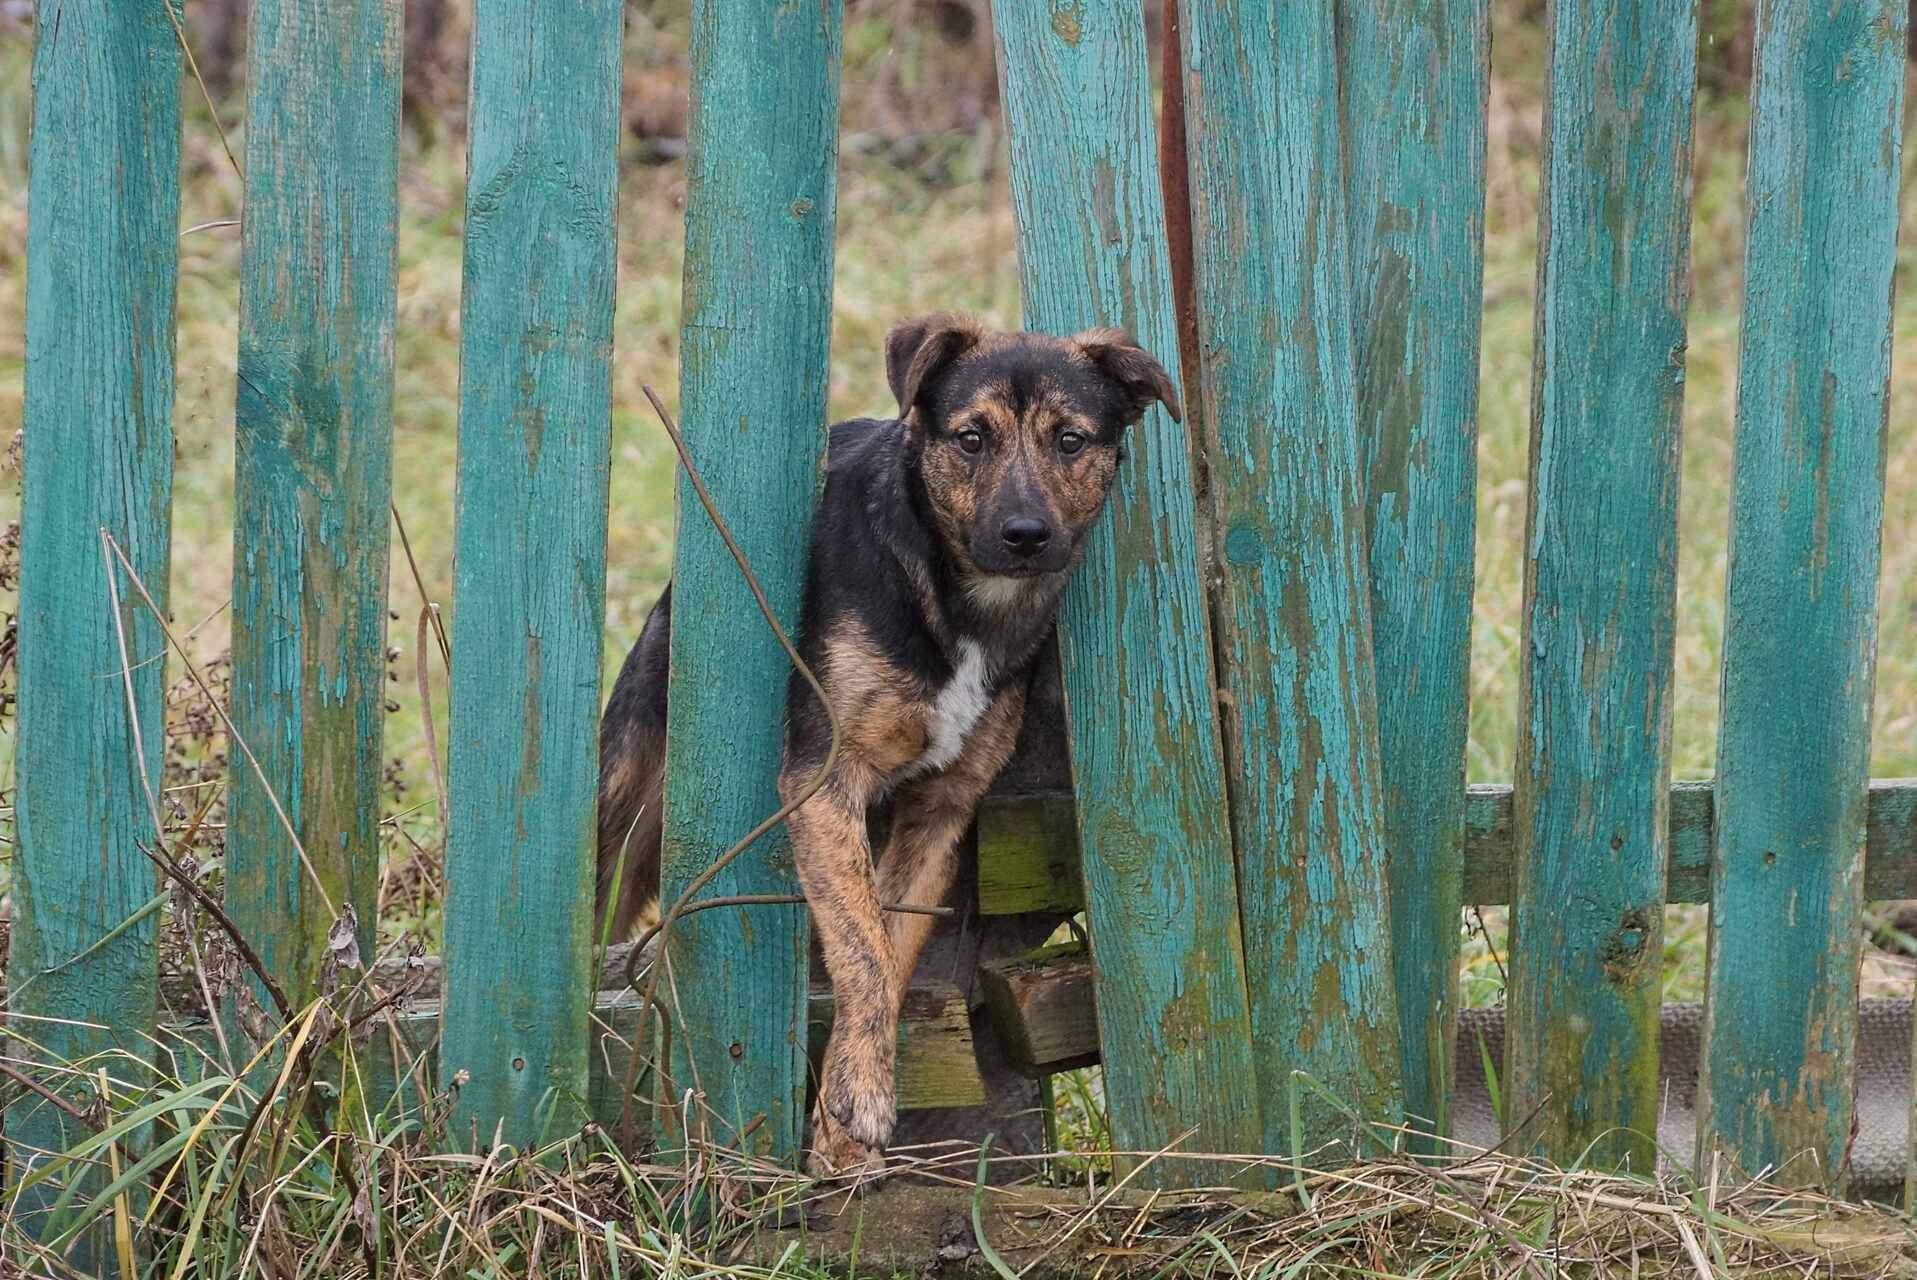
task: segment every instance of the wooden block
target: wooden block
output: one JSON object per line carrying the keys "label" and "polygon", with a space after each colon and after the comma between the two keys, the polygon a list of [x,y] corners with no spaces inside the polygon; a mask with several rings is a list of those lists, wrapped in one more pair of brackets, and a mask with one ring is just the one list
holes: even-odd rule
{"label": "wooden block", "polygon": [[[903,1111],[976,1106],[986,1102],[986,1090],[977,1065],[965,996],[949,983],[917,984],[909,991],[900,1026],[898,1068],[899,1106]],[[375,1018],[358,1051],[368,1078],[366,1101],[375,1110],[391,1105],[414,1109],[446,1086],[440,1051],[442,1007],[430,982],[391,1019]],[[594,1005],[584,1116],[611,1130],[619,1120],[622,1087],[630,1060],[625,1046],[637,1028],[638,997],[628,990],[601,990]],[[807,1058],[815,1074],[834,1015],[830,990],[822,985],[809,992]],[[169,1026],[165,1034],[182,1048],[181,1062],[210,1061],[204,1054],[217,1054],[217,1042],[208,1025],[195,1023]],[[563,1105],[552,1111],[543,1139],[559,1137],[567,1124],[579,1124],[582,1114]],[[460,1144],[472,1140],[474,1116],[466,1115],[454,1120],[453,1139]],[[473,1077],[462,1087],[491,1091],[492,1083]],[[517,1141],[542,1141],[541,1131],[531,1130]],[[482,1149],[491,1132],[477,1132]]]}
{"label": "wooden block", "polygon": [[1044,947],[1026,956],[988,962],[980,966],[979,975],[987,1009],[1014,1065],[1027,1075],[1045,1076],[1098,1062],[1098,1036],[1093,971],[1089,955],[1075,942]]}
{"label": "wooden block", "polygon": [[[989,797],[980,810],[980,877],[1000,886],[986,915],[1065,909],[1079,897],[1077,833],[1070,825],[1074,802],[1067,792],[1018,797],[1023,812],[1006,824],[1026,838],[985,842],[983,832],[999,823],[1003,799]],[[1876,779],[1866,789],[1866,857],[1863,894],[1868,901],[1917,899],[1917,779]],[[1473,784],[1463,792],[1466,827],[1462,898],[1465,905],[1508,905],[1513,874],[1513,792],[1509,784]],[[1668,837],[1670,844],[1666,902],[1701,903],[1711,901],[1711,851],[1715,838],[1713,782],[1686,780],[1670,787]],[[1031,817],[1029,809],[1043,806],[1047,811],[1042,819]]]}

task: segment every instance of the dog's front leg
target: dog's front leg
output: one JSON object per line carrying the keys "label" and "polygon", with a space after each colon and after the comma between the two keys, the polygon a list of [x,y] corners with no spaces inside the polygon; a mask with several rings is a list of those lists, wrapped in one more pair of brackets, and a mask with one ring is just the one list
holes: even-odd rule
{"label": "dog's front leg", "polygon": [[[1001,692],[976,725],[958,759],[941,772],[906,785],[895,798],[893,829],[878,866],[879,895],[881,902],[941,906],[959,871],[959,844],[976,813],[979,802],[1001,772],[1014,750],[1024,712],[1026,686],[1021,682]],[[936,926],[936,917],[895,911],[884,918],[896,963],[892,1035],[896,1039],[896,1021],[919,956]]]}
{"label": "dog's front leg", "polygon": [[[844,762],[824,786],[788,818],[796,868],[812,914],[833,988],[836,1014],[825,1058],[815,1112],[810,1171],[819,1176],[852,1174],[880,1167],[896,1113],[893,1085],[895,1038],[883,1030],[891,1020],[895,965],[875,891],[864,815],[877,780],[868,768]],[[811,785],[810,770],[799,769],[782,776],[780,789],[789,799]]]}

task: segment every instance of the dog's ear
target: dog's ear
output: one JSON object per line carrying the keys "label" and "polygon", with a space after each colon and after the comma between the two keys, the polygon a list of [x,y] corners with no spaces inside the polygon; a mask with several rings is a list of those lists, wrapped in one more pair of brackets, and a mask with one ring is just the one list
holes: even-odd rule
{"label": "dog's ear", "polygon": [[939,372],[978,343],[982,335],[980,325],[966,317],[942,313],[903,321],[893,327],[886,339],[885,353],[888,382],[898,402],[900,419],[909,418],[921,395]]}
{"label": "dog's ear", "polygon": [[1079,333],[1069,341],[1121,389],[1125,397],[1125,420],[1127,425],[1136,424],[1154,401],[1162,403],[1174,421],[1182,423],[1182,409],[1176,384],[1166,369],[1127,334],[1117,329],[1094,329]]}

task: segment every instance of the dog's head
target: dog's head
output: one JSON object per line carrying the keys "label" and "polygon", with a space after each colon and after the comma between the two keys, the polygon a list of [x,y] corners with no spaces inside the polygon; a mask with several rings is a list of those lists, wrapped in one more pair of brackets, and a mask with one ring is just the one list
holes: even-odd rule
{"label": "dog's head", "polygon": [[1177,389],[1164,367],[1126,335],[1113,329],[1090,330],[1067,338],[988,332],[967,318],[939,315],[901,322],[887,337],[887,375],[907,428],[938,534],[964,568],[987,575],[1025,578],[1069,568],[1081,537],[1095,520],[1115,477],[1124,433],[1156,400],[1181,421]]}

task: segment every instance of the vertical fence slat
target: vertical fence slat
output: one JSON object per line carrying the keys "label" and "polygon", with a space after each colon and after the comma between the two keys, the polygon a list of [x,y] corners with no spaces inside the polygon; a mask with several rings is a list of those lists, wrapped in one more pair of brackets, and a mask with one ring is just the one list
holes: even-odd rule
{"label": "vertical fence slat", "polygon": [[591,894],[606,547],[622,9],[617,0],[595,0],[560,11],[534,0],[481,0],[475,10],[462,313],[461,390],[449,752],[450,814],[443,1067],[471,1074],[459,1097],[459,1135],[489,1141],[498,1122],[510,1143],[532,1139],[542,1097],[557,1089],[561,1116],[573,1115],[587,1087]]}
{"label": "vertical fence slat", "polygon": [[[841,11],[837,0],[791,8],[699,0],[694,5],[681,376],[686,438],[714,498],[787,630],[796,629],[826,428],[835,223]],[[662,886],[668,901],[780,804],[777,788],[790,662],[761,616],[737,567],[682,473],[678,501]],[[710,1136],[782,1158],[798,1151],[804,1123],[808,919],[803,908],[759,907],[700,912],[675,924],[670,940],[677,1088],[701,1089]],[[704,897],[797,891],[789,844],[782,828],[768,835],[701,890]]]}
{"label": "vertical fence slat", "polygon": [[1223,717],[1267,1151],[1314,1150],[1351,1137],[1352,1125],[1337,1109],[1305,1090],[1298,1133],[1289,1119],[1297,1071],[1373,1120],[1395,1120],[1401,1112],[1401,1057],[1393,977],[1352,353],[1344,173],[1338,125],[1335,26],[1332,6],[1240,6],[1205,3],[1183,12],[1198,319],[1217,573],[1221,678],[1231,700]]}
{"label": "vertical fence slat", "polygon": [[1668,795],[1680,416],[1684,368],[1690,160],[1696,4],[1654,0],[1557,0],[1552,7],[1541,210],[1516,803],[1517,865],[1505,1101],[1507,1123],[1529,1121],[1522,1141],[1555,1158],[1651,1170],[1657,1115],[1658,1014]]}
{"label": "vertical fence slat", "polygon": [[[1155,408],[1133,432],[1118,483],[1065,600],[1060,635],[1109,1109],[1119,1150],[1156,1150],[1195,1127],[1186,1149],[1225,1152],[1256,1150],[1260,1137],[1236,896],[1195,518],[1192,460],[1184,431]],[[1170,368],[1178,354],[1143,24],[1136,4],[1098,0],[1061,10],[1043,0],[1016,0],[996,7],[1002,89],[1012,144],[1013,183],[1027,324],[1059,334],[1106,323],[1127,327]],[[1226,1174],[1177,1161],[1146,1174],[1167,1181],[1209,1180]]]}
{"label": "vertical fence slat", "polygon": [[[59,20],[40,25],[33,66],[34,116],[28,244],[24,496],[19,634],[20,688],[17,816],[8,1054],[54,1064],[87,1064],[128,1080],[140,1074],[129,1061],[94,1059],[113,1047],[150,1058],[144,1036],[155,1020],[156,915],[91,951],[87,963],[67,966],[154,898],[157,876],[136,844],[156,838],[145,785],[160,787],[163,671],[163,635],[116,564],[110,569],[100,532],[107,529],[162,607],[167,597],[177,245],[180,56],[174,34],[160,7],[105,0],[68,0]],[[6,1137],[18,1176],[38,1151],[61,1150],[87,1133],[32,1095],[20,1094],[6,1114]],[[122,599],[127,656],[135,664],[131,723],[117,626],[108,595],[109,573]],[[21,1215],[48,1204],[61,1188],[45,1183]]]}
{"label": "vertical fence slat", "polygon": [[1475,521],[1479,333],[1482,309],[1486,123],[1490,29],[1488,0],[1427,0],[1411,8],[1382,0],[1343,0],[1339,7],[1355,316],[1357,419],[1366,477],[1372,613],[1396,986],[1404,1061],[1405,1107],[1413,1124],[1441,1135],[1448,1131],[1448,1089],[1456,1027]]}
{"label": "vertical fence slat", "polygon": [[[233,717],[262,768],[263,784],[237,751],[231,753],[226,899],[231,914],[296,1004],[313,993],[335,912],[356,912],[361,955],[369,964],[375,923],[390,514],[400,42],[398,0],[315,5],[303,0],[258,0],[250,10],[243,254],[236,418],[236,517],[233,598]],[[275,796],[298,834],[306,868],[274,807]]]}
{"label": "vertical fence slat", "polygon": [[1700,1169],[1719,1151],[1729,1166],[1802,1184],[1837,1183],[1850,1138],[1881,519],[1904,87],[1904,0],[1823,5],[1767,0],[1759,6],[1748,183],[1748,229],[1718,767],[1706,1035],[1700,1099]]}

